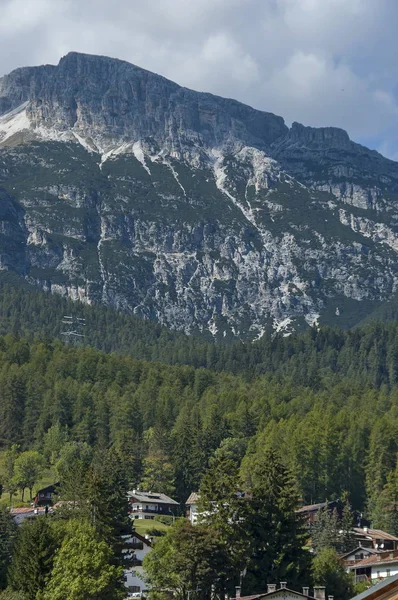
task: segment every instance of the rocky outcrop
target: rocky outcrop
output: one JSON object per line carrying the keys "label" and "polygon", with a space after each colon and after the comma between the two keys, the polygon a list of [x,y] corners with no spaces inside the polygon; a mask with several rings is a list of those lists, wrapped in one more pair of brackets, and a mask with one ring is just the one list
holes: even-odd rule
{"label": "rocky outcrop", "polygon": [[396,191],[398,179],[398,164],[351,141],[345,131],[334,128],[313,129],[296,123],[289,130],[281,117],[258,111],[232,100],[187,90],[159,76],[120,60],[70,53],[58,65],[19,69],[0,80],[0,268],[13,270],[29,282],[89,303],[99,301],[188,332],[208,330],[215,336],[260,337],[267,327],[288,331],[320,322],[350,325],[376,303],[388,300],[397,288]]}

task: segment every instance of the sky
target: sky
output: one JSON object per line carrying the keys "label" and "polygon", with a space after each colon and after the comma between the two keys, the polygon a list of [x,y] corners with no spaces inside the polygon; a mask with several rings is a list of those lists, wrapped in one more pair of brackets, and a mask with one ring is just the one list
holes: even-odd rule
{"label": "sky", "polygon": [[335,126],[345,128],[353,139],[398,160],[398,0],[0,0],[0,76],[20,66],[58,63],[60,57],[72,50],[120,58],[160,74],[184,86],[237,99],[259,109],[283,116],[289,126],[294,121],[313,126]]}

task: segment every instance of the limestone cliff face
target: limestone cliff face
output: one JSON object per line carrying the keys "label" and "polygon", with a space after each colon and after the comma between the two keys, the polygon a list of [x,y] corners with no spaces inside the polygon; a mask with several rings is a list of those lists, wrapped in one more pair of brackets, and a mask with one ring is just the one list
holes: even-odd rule
{"label": "limestone cliff face", "polygon": [[158,76],[120,60],[70,53],[58,65],[19,69],[0,79],[0,268],[14,271],[33,284],[88,302],[106,303],[187,332],[206,329],[216,336],[259,337],[267,327],[287,331],[319,322],[351,325],[380,301],[386,301],[397,291],[397,204],[398,164],[352,142],[344,131],[333,128],[314,129],[294,123],[290,130],[281,117],[258,111],[234,101],[188,90]]}

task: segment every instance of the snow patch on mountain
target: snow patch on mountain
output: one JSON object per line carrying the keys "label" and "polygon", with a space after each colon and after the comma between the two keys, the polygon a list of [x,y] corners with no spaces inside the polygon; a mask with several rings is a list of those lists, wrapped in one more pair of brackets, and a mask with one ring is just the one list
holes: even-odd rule
{"label": "snow patch on mountain", "polygon": [[31,123],[27,115],[27,109],[29,102],[25,102],[18,107],[1,116],[0,117],[0,143],[4,142],[16,134],[23,131],[30,129]]}

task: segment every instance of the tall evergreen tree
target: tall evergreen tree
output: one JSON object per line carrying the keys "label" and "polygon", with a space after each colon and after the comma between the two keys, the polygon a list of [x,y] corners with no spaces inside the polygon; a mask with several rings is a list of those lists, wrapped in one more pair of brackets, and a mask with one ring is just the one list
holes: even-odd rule
{"label": "tall evergreen tree", "polygon": [[305,583],[310,562],[310,553],[304,547],[309,537],[301,517],[296,512],[299,498],[295,484],[290,473],[273,450],[267,450],[260,461],[256,462],[253,466],[252,489],[252,498],[249,504],[250,508],[250,514],[248,522],[248,533],[252,542],[252,553],[244,588],[259,592],[263,590],[266,583],[285,581],[293,588]]}
{"label": "tall evergreen tree", "polygon": [[6,587],[6,575],[9,564],[11,560],[11,556],[15,535],[16,537],[16,526],[8,510],[4,507],[0,507],[0,590]]}
{"label": "tall evergreen tree", "polygon": [[32,520],[25,520],[19,528],[13,551],[12,560],[8,572],[8,581],[12,589],[22,592],[26,600],[36,600],[38,596],[44,589],[47,579],[50,575],[53,564],[54,556],[55,551],[58,545],[57,537],[54,530],[51,526],[48,518],[44,517],[38,517]]}

